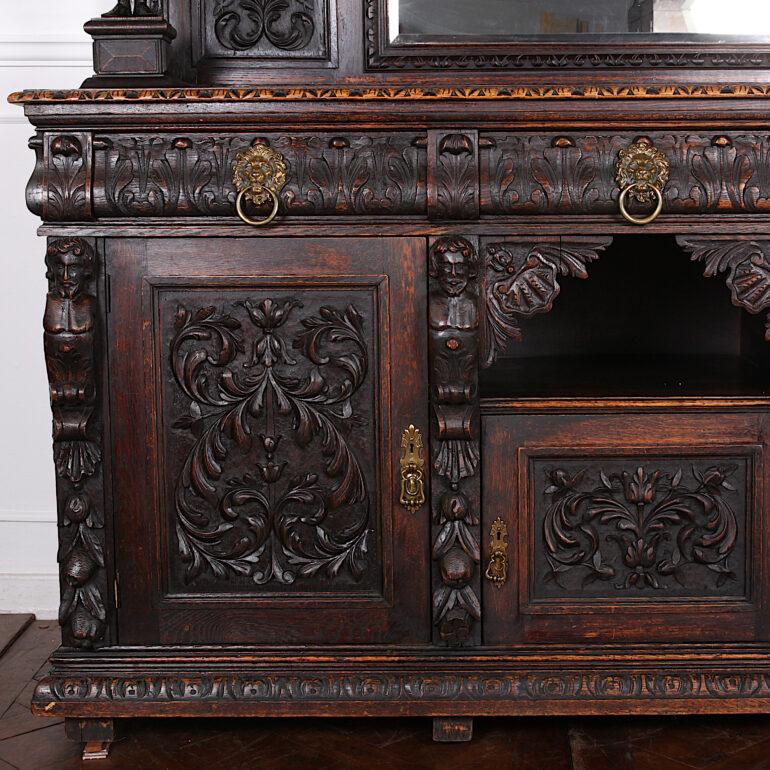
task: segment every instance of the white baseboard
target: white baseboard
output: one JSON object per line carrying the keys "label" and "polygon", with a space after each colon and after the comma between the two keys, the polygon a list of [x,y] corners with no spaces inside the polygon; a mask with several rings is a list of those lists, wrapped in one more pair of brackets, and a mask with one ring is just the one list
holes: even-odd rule
{"label": "white baseboard", "polygon": [[34,613],[38,619],[53,619],[57,618],[59,589],[58,574],[10,573],[0,573],[0,613]]}

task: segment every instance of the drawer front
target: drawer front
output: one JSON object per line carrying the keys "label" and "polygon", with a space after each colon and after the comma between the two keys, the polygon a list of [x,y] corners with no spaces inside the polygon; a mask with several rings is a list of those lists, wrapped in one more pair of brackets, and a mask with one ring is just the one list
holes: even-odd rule
{"label": "drawer front", "polygon": [[499,517],[509,528],[511,570],[509,580],[500,588],[485,591],[485,643],[590,641],[595,643],[678,641],[748,641],[766,638],[764,540],[767,523],[763,503],[769,464],[762,434],[763,414],[721,412],[717,414],[489,415],[484,419],[484,529]]}
{"label": "drawer front", "polygon": [[[615,176],[619,152],[638,140],[638,134],[606,135],[484,133],[480,137],[480,212],[487,215],[521,214],[617,214],[620,191]],[[686,214],[715,212],[736,213],[764,212],[770,210],[770,134],[698,134],[654,132],[646,135],[665,156],[670,166],[669,180],[663,191],[665,213]]]}
{"label": "drawer front", "polygon": [[309,134],[146,134],[102,136],[95,139],[93,209],[95,217],[120,217],[235,216],[236,191],[233,180],[233,169],[238,155],[250,147],[256,138],[281,154],[287,167],[285,184],[279,192],[280,203],[279,216],[381,215],[412,215],[426,212],[427,155],[424,137],[412,132]]}

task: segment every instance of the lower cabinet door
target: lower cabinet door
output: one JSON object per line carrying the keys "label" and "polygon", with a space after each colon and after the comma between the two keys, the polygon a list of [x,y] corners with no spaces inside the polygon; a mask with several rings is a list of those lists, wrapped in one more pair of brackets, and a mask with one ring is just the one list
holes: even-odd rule
{"label": "lower cabinet door", "polygon": [[508,527],[508,580],[499,588],[487,582],[484,597],[484,636],[486,644],[587,642],[601,644],[673,642],[742,642],[768,639],[767,533],[770,523],[765,502],[769,462],[765,433],[766,413],[735,408],[715,411],[585,414],[487,413],[483,420],[483,525],[487,534],[497,517]]}
{"label": "lower cabinet door", "polygon": [[114,524],[119,585],[119,644],[275,644],[426,643],[429,639],[429,516],[427,504],[412,512],[399,505],[401,437],[411,423],[427,435],[424,242],[417,239],[148,238],[107,240],[105,247],[112,290],[109,326]]}

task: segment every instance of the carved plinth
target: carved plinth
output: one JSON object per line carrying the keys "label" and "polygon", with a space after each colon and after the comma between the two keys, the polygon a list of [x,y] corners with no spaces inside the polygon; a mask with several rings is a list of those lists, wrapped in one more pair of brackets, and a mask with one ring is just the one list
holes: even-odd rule
{"label": "carved plinth", "polygon": [[94,39],[93,50],[95,76],[85,81],[82,87],[110,87],[111,81],[119,78],[123,85],[127,78],[135,77],[139,80],[161,85],[169,70],[170,45],[176,36],[176,31],[170,23],[158,16],[127,16],[123,17],[102,17],[85,23],[84,29]]}

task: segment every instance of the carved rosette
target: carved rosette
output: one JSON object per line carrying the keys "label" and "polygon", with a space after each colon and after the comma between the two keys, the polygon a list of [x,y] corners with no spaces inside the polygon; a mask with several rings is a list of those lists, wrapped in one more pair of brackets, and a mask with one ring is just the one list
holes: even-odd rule
{"label": "carved rosette", "polygon": [[63,643],[68,646],[92,647],[105,637],[107,583],[104,554],[105,540],[103,512],[102,423],[97,395],[98,316],[94,294],[97,260],[92,246],[81,238],[49,239],[46,258],[49,286],[44,317],[44,347],[53,416],[53,439],[59,509],[59,540],[58,561],[60,565],[61,595],[59,619],[63,629]]}
{"label": "carved rosette", "polygon": [[482,364],[489,367],[511,340],[521,340],[520,320],[538,314],[549,312],[560,292],[559,276],[567,276],[584,279],[588,278],[587,267],[612,241],[612,237],[564,240],[543,240],[534,244],[530,241],[490,243],[485,246],[485,322]]}
{"label": "carved rosette", "polygon": [[470,644],[480,640],[478,625],[481,617],[479,564],[480,559],[479,504],[480,500],[478,376],[479,315],[478,255],[476,245],[466,238],[445,237],[433,242],[430,252],[430,367],[432,408],[434,417],[432,442],[433,590],[433,617],[438,640],[450,645]]}
{"label": "carved rosette", "polygon": [[[767,256],[770,251],[770,242],[755,240],[702,240],[685,237],[677,237],[677,244],[690,253],[692,261],[702,261],[705,266],[704,275],[710,278],[724,273],[733,304],[753,314],[767,312],[770,308],[770,261]],[[766,324],[765,339],[770,341],[770,312]]]}

